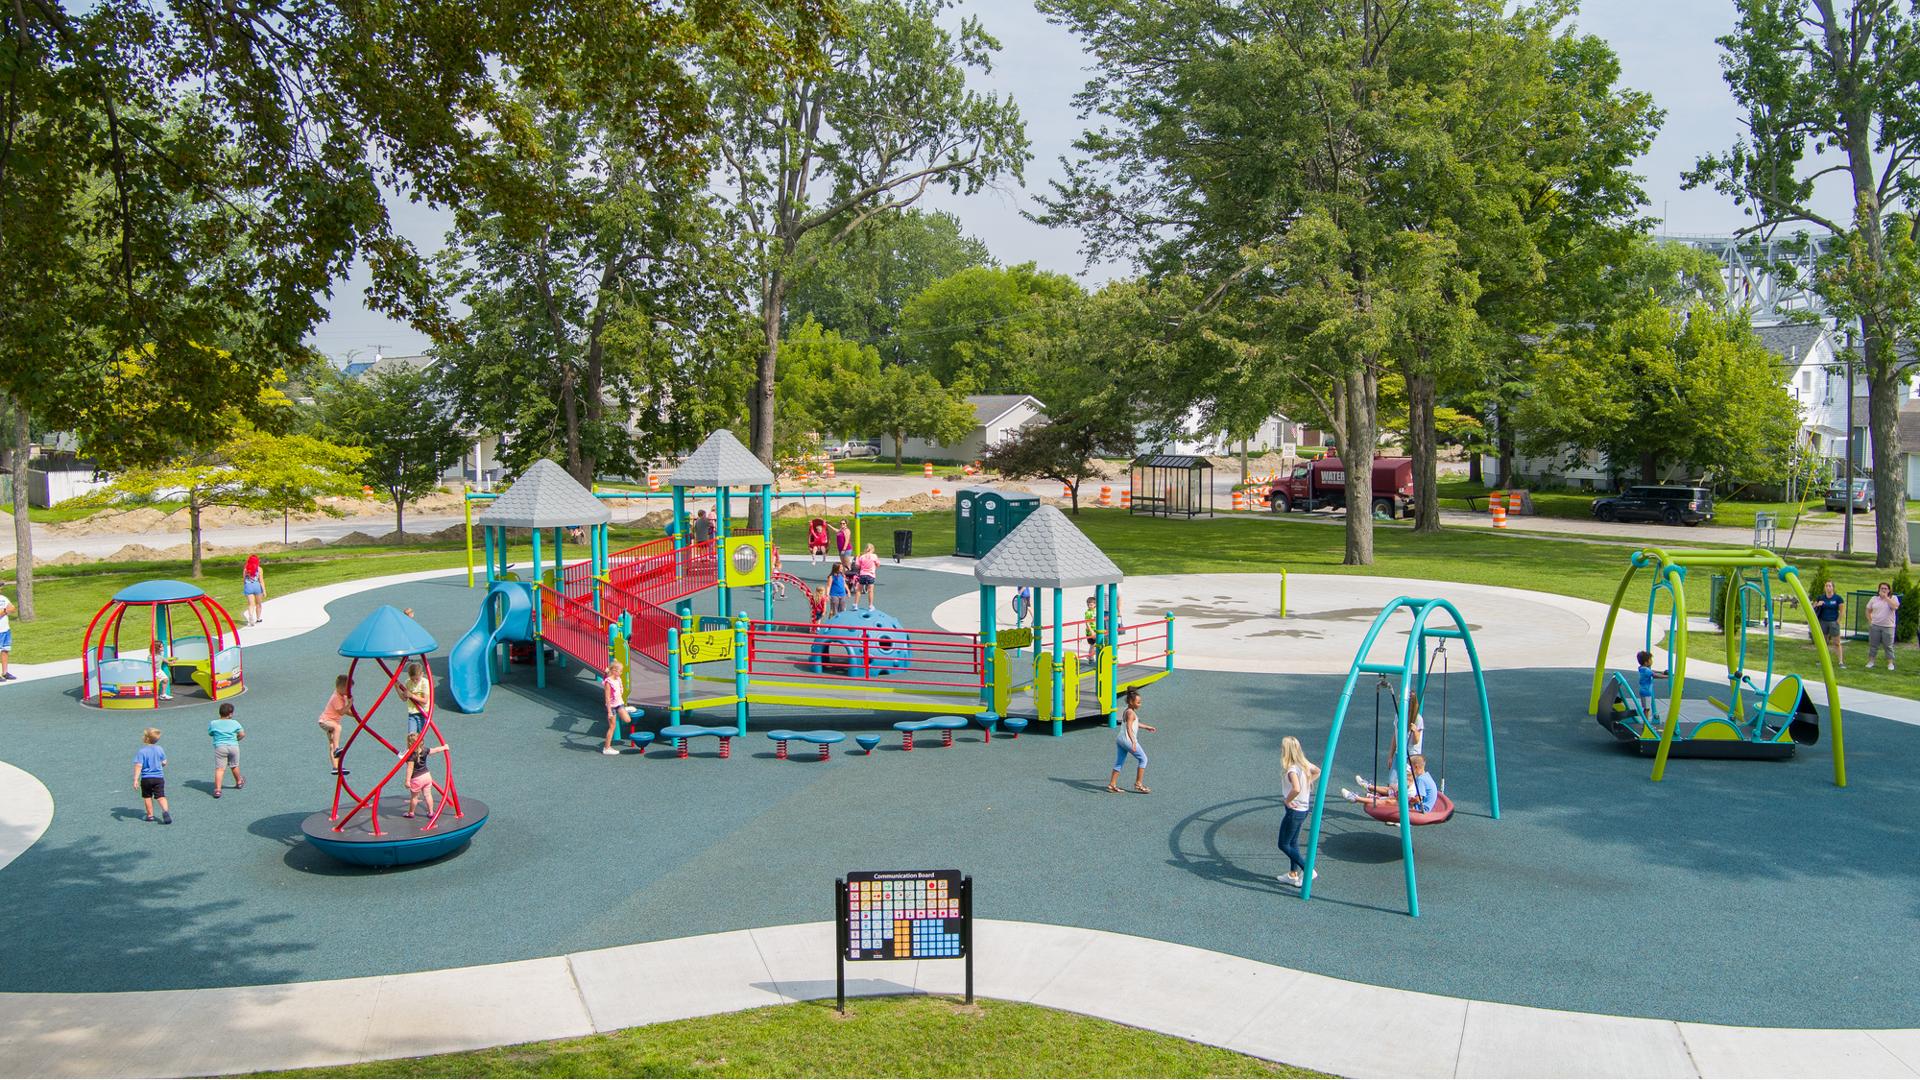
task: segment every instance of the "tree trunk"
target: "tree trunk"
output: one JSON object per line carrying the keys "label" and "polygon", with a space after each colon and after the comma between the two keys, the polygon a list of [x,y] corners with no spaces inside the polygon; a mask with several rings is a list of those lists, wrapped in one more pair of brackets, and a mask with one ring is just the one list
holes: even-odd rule
{"label": "tree trunk", "polygon": [[1441,529],[1437,490],[1437,434],[1434,411],[1437,396],[1436,377],[1431,374],[1409,374],[1406,378],[1410,409],[1410,452],[1413,464],[1414,505],[1413,510],[1414,532],[1419,533],[1437,533]]}
{"label": "tree trunk", "polygon": [[1656,457],[1651,451],[1642,453],[1640,460],[1640,482],[1644,484],[1653,484],[1658,482],[1657,468],[1659,464]]}
{"label": "tree trunk", "polygon": [[1515,465],[1516,447],[1515,434],[1502,415],[1498,419],[1497,435],[1498,457],[1497,477],[1494,482],[1494,487],[1503,487],[1512,483]]}
{"label": "tree trunk", "polygon": [[198,579],[203,576],[202,541],[201,513],[203,508],[198,493],[189,491],[191,577]]}
{"label": "tree trunk", "polygon": [[1869,393],[1868,414],[1872,458],[1871,469],[1875,492],[1874,511],[1877,567],[1905,567],[1909,557],[1906,533],[1904,456],[1898,444],[1898,416],[1903,390],[1902,381],[1898,376],[1894,351],[1881,326],[1870,326],[1864,318],[1862,324]]}
{"label": "tree trunk", "polygon": [[769,467],[773,466],[775,431],[775,384],[779,353],[780,329],[787,283],[783,270],[776,268],[771,274],[763,300],[763,348],[757,362],[755,389],[749,404],[751,424],[750,450]]}
{"label": "tree trunk", "polygon": [[897,429],[890,433],[895,444],[894,463],[897,469],[901,468],[903,463],[903,447],[905,434],[903,430]]}
{"label": "tree trunk", "polygon": [[1244,438],[1240,442],[1241,483],[1243,486],[1251,483],[1251,474],[1250,469],[1248,439]]}
{"label": "tree trunk", "polygon": [[1467,478],[1469,483],[1484,485],[1484,471],[1481,452],[1471,450],[1468,454],[1468,471]]}
{"label": "tree trunk", "polygon": [[30,419],[24,399],[16,398],[14,404],[11,456],[13,472],[13,512],[17,557],[16,570],[18,615],[23,622],[35,619],[33,592],[33,563],[29,489],[30,441]]}
{"label": "tree trunk", "polygon": [[1344,377],[1341,388],[1343,402],[1340,436],[1340,458],[1344,467],[1347,516],[1344,565],[1371,565],[1374,560],[1374,535],[1372,511],[1372,458],[1377,436],[1377,376],[1364,365]]}
{"label": "tree trunk", "polygon": [[396,527],[395,532],[398,534],[404,534],[404,513],[405,499],[396,493],[394,500],[396,511]]}

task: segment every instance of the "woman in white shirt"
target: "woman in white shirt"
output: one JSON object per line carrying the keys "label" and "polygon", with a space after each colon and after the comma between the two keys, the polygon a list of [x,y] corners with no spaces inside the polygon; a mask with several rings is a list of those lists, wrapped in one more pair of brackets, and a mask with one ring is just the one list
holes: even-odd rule
{"label": "woman in white shirt", "polygon": [[1321,770],[1307,759],[1298,738],[1286,736],[1282,745],[1282,761],[1285,790],[1285,808],[1278,836],[1278,846],[1290,861],[1289,874],[1279,876],[1279,882],[1298,888],[1303,884],[1305,862],[1298,848],[1298,834],[1309,813],[1313,788]]}

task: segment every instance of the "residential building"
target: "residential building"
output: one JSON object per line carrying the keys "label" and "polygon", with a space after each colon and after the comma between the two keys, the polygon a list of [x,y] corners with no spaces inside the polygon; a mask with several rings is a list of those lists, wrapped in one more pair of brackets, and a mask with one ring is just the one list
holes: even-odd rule
{"label": "residential building", "polygon": [[[981,458],[987,449],[1023,427],[1046,420],[1043,403],[1030,395],[972,395],[965,399],[974,412],[975,424],[966,436],[951,443],[941,444],[911,437],[902,442],[900,456],[907,460],[931,460],[947,462],[970,462]],[[888,458],[895,456],[895,445],[891,435],[881,439],[881,457]]]}
{"label": "residential building", "polygon": [[[442,480],[451,483],[468,483],[483,491],[489,491],[503,474],[499,458],[501,440],[498,435],[468,432],[469,445],[459,461],[449,466],[442,474]],[[352,360],[342,368],[342,374],[352,378],[361,378],[396,370],[431,368],[440,361],[430,353],[401,356],[384,356],[376,353],[372,360]]]}
{"label": "residential building", "polygon": [[[1184,417],[1179,431],[1169,438],[1152,438],[1144,427],[1139,432],[1140,452],[1177,455],[1227,456],[1239,453],[1241,443],[1222,432],[1203,432],[1200,411],[1192,410]],[[1277,414],[1264,421],[1246,440],[1248,453],[1256,455],[1273,452],[1291,457],[1300,446],[1322,446],[1326,441],[1322,432],[1292,421],[1284,415]]]}

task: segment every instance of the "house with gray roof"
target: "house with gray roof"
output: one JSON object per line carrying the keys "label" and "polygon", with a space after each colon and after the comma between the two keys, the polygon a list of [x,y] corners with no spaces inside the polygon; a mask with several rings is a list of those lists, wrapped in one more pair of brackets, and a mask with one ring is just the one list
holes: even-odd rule
{"label": "house with gray roof", "polygon": [[[950,444],[939,444],[916,438],[907,438],[901,446],[900,454],[906,460],[969,463],[982,457],[987,449],[1023,427],[1046,420],[1043,403],[1030,395],[970,395],[965,400],[974,411],[975,425],[965,437]],[[881,440],[881,457],[890,458],[895,454],[894,439],[886,437]]]}

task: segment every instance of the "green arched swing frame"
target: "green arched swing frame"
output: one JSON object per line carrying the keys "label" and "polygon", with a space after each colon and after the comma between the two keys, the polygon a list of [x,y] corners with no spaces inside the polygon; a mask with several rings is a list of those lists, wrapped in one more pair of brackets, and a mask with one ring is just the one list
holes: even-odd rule
{"label": "green arched swing frame", "polygon": [[[1651,547],[1634,552],[1611,605],[1599,645],[1588,706],[1588,716],[1598,716],[1603,688],[1609,673],[1607,661],[1614,624],[1634,577],[1642,569],[1652,569],[1655,581],[1649,593],[1648,651],[1652,651],[1651,624],[1660,592],[1670,597],[1669,634],[1669,700],[1651,775],[1654,781],[1662,780],[1671,751],[1685,693],[1688,646],[1685,576],[1690,568],[1728,571],[1724,607],[1734,624],[1726,634],[1729,688],[1728,721],[1758,732],[1764,728],[1774,694],[1775,640],[1771,610],[1772,582],[1779,581],[1806,613],[1813,609],[1796,568],[1765,549],[1665,550]],[[1835,785],[1846,786],[1842,716],[1832,660],[1822,634],[1811,634],[1820,664],[1832,729]],[[1768,628],[1767,666],[1762,687],[1745,678],[1747,602],[1756,593],[1762,605],[1761,616]],[[1755,716],[1748,721],[1743,683],[1755,690]],[[1745,574],[1753,569],[1761,572],[1757,581]],[[1787,675],[1784,680],[1799,680],[1797,675]]]}

